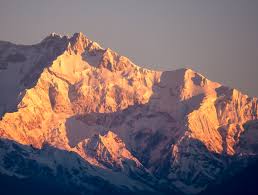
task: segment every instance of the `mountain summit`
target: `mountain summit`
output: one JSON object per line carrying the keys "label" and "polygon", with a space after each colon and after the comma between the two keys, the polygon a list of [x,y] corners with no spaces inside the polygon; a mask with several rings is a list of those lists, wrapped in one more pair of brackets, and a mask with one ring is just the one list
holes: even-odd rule
{"label": "mountain summit", "polygon": [[[221,181],[222,172],[229,178],[245,168],[258,155],[257,110],[258,98],[252,98],[236,90],[209,80],[202,75],[190,69],[183,69],[162,72],[150,70],[137,66],[127,58],[109,49],[104,49],[97,43],[90,40],[80,32],[70,37],[57,35],[52,33],[41,42],[32,46],[17,45],[6,42],[0,42],[0,89],[2,93],[0,99],[0,130],[1,142],[0,146],[1,158],[0,171],[3,175],[21,178],[41,178],[45,175],[23,170],[44,167],[51,178],[62,176],[61,184],[68,183],[76,189],[79,187],[86,192],[99,192],[97,179],[105,183],[103,190],[111,192],[136,193],[146,192],[158,194],[175,193],[196,194],[204,190],[211,184]],[[16,164],[10,161],[11,156],[18,159]]]}

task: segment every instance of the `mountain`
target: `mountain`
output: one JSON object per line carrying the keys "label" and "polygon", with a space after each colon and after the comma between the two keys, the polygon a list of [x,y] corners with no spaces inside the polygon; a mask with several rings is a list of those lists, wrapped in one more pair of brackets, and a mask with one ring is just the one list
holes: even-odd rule
{"label": "mountain", "polygon": [[[240,171],[245,169],[256,157],[258,153],[258,139],[257,98],[248,96],[235,89],[230,88],[209,80],[202,75],[190,69],[181,69],[173,71],[155,71],[146,69],[136,65],[127,58],[109,49],[104,49],[97,43],[90,40],[81,33],[75,33],[72,37],[58,35],[53,33],[37,44],[29,46],[25,45],[17,45],[7,42],[0,42],[0,89],[3,95],[0,96],[0,135],[4,142],[0,146],[3,162],[15,153],[13,159],[19,159],[22,154],[22,163],[8,167],[1,163],[0,171],[2,175],[10,177],[24,178],[35,181],[42,179],[42,175],[28,174],[18,170],[25,169],[38,170],[41,166],[51,170],[51,177],[59,177],[55,162],[65,170],[71,170],[71,164],[80,174],[70,172],[63,176],[58,185],[65,183],[71,183],[75,191],[80,187],[80,192],[100,193],[100,190],[124,193],[143,193],[196,194],[204,191],[219,180],[222,174],[231,179]],[[8,148],[10,143],[14,142],[10,153]],[[101,188],[96,180],[105,184]],[[78,163],[71,163],[77,159]],[[32,160],[35,165],[30,166]]]}
{"label": "mountain", "polygon": [[216,182],[211,185],[206,189],[200,195],[204,194],[209,194],[213,195],[218,194],[248,194],[253,195],[258,194],[257,181],[258,177],[258,163],[257,158],[250,163],[248,167],[238,171],[234,176],[229,176],[225,174],[222,174],[217,182]]}

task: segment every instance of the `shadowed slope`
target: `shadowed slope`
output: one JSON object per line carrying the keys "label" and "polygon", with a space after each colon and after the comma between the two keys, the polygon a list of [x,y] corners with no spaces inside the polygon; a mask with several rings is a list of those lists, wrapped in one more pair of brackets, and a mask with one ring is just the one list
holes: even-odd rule
{"label": "shadowed slope", "polygon": [[[38,193],[49,192],[52,194],[56,191],[59,192],[77,194],[99,194],[103,193],[114,194],[130,194],[155,193],[155,187],[148,186],[143,183],[138,183],[123,174],[115,173],[99,167],[96,167],[90,164],[75,153],[62,150],[46,145],[41,149],[36,149],[30,146],[22,145],[10,140],[0,139],[0,146],[1,160],[0,167],[1,173],[0,180],[4,179],[5,186],[2,186],[0,190],[1,194],[6,193],[12,182],[12,189],[10,189],[9,194],[20,192],[32,193],[36,193],[38,189],[36,188],[46,184],[43,190]],[[158,191],[162,194],[162,189]]]}

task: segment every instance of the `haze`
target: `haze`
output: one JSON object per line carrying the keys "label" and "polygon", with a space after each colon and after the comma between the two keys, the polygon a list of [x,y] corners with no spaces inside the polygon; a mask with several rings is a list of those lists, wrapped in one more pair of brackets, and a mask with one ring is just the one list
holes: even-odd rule
{"label": "haze", "polygon": [[252,96],[258,96],[258,10],[258,0],[252,0],[182,0],[134,0],[126,1],[120,0],[98,1],[76,0],[72,1],[68,0],[0,0],[0,39],[21,44],[36,44],[53,31],[62,34],[72,34],[76,32],[82,32],[91,39],[96,41],[104,47],[108,47],[132,59],[135,63],[145,67],[162,70],[172,70],[184,67],[192,68],[210,79],[238,89]]}

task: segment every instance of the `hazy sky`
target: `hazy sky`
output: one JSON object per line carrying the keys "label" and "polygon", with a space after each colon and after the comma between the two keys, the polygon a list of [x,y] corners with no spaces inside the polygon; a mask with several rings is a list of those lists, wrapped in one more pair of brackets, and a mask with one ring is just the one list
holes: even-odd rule
{"label": "hazy sky", "polygon": [[172,70],[183,67],[189,67],[201,73],[210,79],[241,90],[249,94],[258,96],[258,0],[126,0],[28,0],[0,0],[0,40],[8,40],[16,43],[31,44],[39,42],[52,31],[62,34],[72,34],[80,31],[93,40],[97,41],[104,47],[109,47],[119,53],[128,57],[141,66],[162,70]]}

